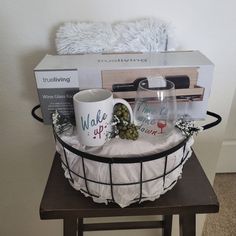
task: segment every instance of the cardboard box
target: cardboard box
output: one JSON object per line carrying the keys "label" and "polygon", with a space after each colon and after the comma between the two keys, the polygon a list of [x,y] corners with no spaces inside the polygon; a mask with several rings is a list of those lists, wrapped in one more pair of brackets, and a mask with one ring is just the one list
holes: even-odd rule
{"label": "cardboard box", "polygon": [[200,120],[205,118],[207,107],[213,76],[213,71],[214,67],[212,63],[208,58],[198,51],[175,51],[173,52],[146,53],[110,54],[61,55],[46,55],[34,70],[43,117],[45,124],[51,124],[51,113],[56,109],[69,118],[73,118],[73,95],[80,90],[91,88],[105,88],[113,91],[114,97],[121,97],[126,99],[132,104],[136,95],[135,87],[138,83],[139,79],[149,76],[155,76],[160,75],[174,82],[176,86],[176,94],[178,103],[178,114],[181,115],[187,111],[192,118],[196,120]]}

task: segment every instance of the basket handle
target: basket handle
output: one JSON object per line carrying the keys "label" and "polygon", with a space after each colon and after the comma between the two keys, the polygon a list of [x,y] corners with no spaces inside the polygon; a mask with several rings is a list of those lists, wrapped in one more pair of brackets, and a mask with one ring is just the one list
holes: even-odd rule
{"label": "basket handle", "polygon": [[44,118],[39,117],[36,113],[36,111],[40,108],[40,104],[39,104],[34,107],[33,108],[31,111],[31,116],[32,114],[33,118],[42,123],[44,122],[43,119]]}
{"label": "basket handle", "polygon": [[208,111],[207,110],[207,115],[211,116],[217,119],[216,120],[216,121],[210,123],[202,126],[203,130],[205,130],[213,127],[219,124],[222,120],[221,116],[215,113]]}
{"label": "basket handle", "polygon": [[[202,126],[203,130],[209,129],[219,124],[222,120],[221,116],[215,113],[208,111],[207,110],[207,115],[211,116],[217,119],[215,120],[217,121],[214,121],[208,124]],[[40,104],[39,104],[32,108],[31,114],[33,117],[34,118],[38,121],[42,123],[43,123],[43,118],[39,117],[36,113],[36,111],[40,108]]]}

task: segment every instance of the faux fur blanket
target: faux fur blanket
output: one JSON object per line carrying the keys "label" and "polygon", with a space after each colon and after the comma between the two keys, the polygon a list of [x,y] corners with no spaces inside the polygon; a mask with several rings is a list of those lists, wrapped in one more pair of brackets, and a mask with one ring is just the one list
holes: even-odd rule
{"label": "faux fur blanket", "polygon": [[97,22],[82,22],[74,23],[70,22],[66,23],[59,28],[56,35],[56,46],[58,54],[72,54],[87,53],[132,52],[154,52],[170,50],[174,50],[175,48],[171,27],[163,21],[153,18],[147,18],[149,19],[144,19],[132,21],[115,23]]}

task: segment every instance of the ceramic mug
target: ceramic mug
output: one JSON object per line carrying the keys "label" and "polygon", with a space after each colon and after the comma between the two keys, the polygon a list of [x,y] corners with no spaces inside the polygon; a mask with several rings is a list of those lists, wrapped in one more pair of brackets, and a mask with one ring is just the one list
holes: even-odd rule
{"label": "ceramic mug", "polygon": [[103,145],[106,141],[110,139],[112,130],[112,122],[114,105],[118,103],[122,103],[128,108],[130,115],[131,123],[133,120],[133,116],[132,109],[128,102],[123,99],[117,98],[113,98],[113,95],[111,91],[104,89],[89,89],[87,90],[83,90],[77,93],[73,96],[74,108],[76,124],[79,142],[83,145],[90,146],[99,146]]}

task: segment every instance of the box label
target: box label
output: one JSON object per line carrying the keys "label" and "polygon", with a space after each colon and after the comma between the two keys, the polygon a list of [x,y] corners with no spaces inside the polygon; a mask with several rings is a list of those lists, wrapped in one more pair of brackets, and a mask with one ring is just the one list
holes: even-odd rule
{"label": "box label", "polygon": [[79,86],[78,74],[77,70],[52,70],[48,71],[44,70],[46,71],[35,71],[35,75],[38,89],[39,88],[40,89],[46,88],[44,89],[51,88],[78,88]]}
{"label": "box label", "polygon": [[66,88],[68,89],[62,88],[58,88],[56,89],[38,89],[38,93],[40,101],[43,118],[45,124],[50,124],[51,122],[51,117],[52,113],[56,110],[69,119],[73,121],[74,117],[73,99],[73,95],[79,91],[79,88]]}

